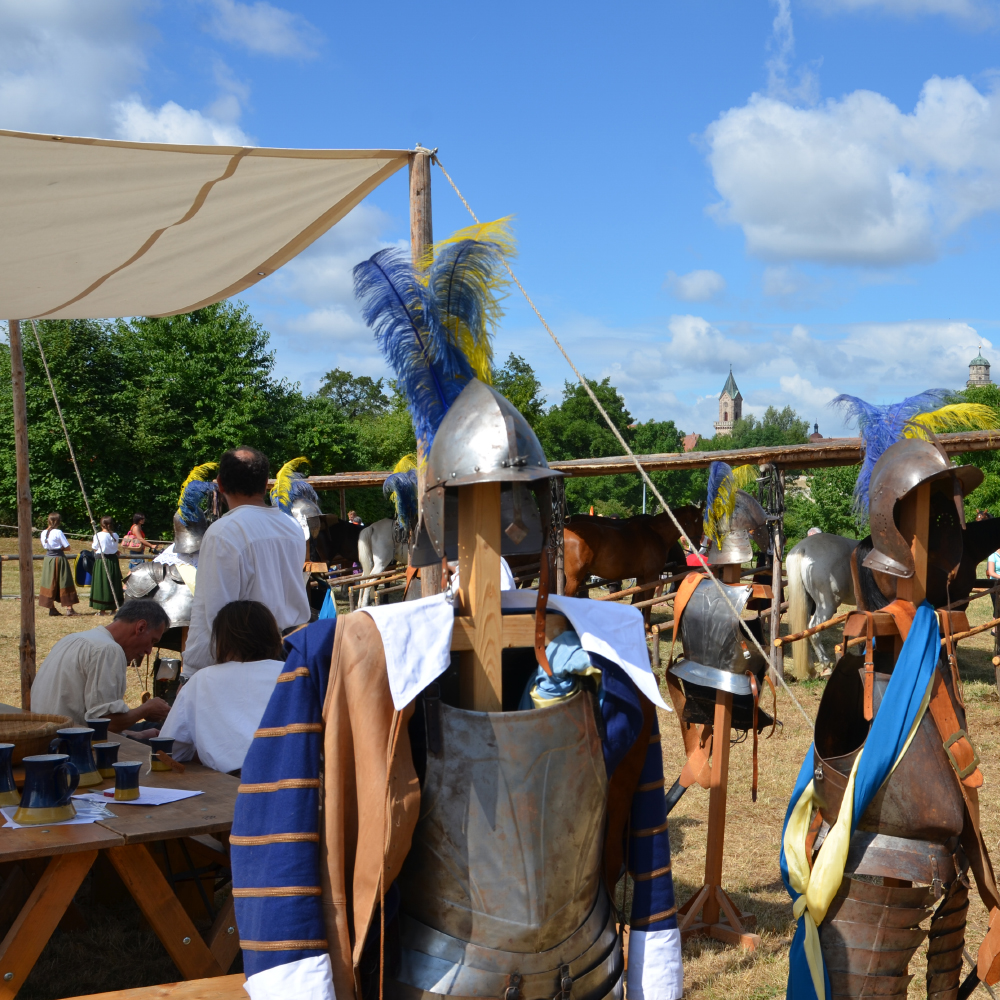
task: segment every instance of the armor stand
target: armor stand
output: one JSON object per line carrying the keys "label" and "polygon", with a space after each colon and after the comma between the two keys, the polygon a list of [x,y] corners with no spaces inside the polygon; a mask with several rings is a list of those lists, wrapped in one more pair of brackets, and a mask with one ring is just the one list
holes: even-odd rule
{"label": "armor stand", "polygon": [[731,944],[738,944],[752,951],[760,944],[760,936],[747,930],[756,924],[756,916],[739,910],[721,885],[723,863],[733,694],[719,690],[716,695],[705,876],[705,884],[678,910],[679,926],[684,941],[697,936],[713,938]]}

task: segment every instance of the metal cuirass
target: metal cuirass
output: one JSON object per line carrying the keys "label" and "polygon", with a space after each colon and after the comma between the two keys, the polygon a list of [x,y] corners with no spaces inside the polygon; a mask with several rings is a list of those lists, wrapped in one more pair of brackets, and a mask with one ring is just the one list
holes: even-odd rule
{"label": "metal cuirass", "polygon": [[491,713],[464,711],[427,698],[427,763],[421,798],[421,814],[401,876],[400,933],[402,950],[400,970],[386,993],[411,1000],[436,996],[493,997],[511,1000],[570,1000],[621,1000],[623,963],[613,909],[600,877],[608,782],[591,693],[582,692],[564,702],[531,711]]}

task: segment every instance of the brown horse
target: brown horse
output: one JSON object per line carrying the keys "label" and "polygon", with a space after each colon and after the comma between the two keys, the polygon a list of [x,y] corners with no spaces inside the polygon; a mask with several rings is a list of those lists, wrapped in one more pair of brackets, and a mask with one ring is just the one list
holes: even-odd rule
{"label": "brown horse", "polygon": [[[667,562],[669,551],[681,536],[666,512],[654,516],[641,515],[625,519],[618,519],[580,515],[569,518],[564,531],[565,595],[574,596],[592,574],[608,581],[635,577],[637,585],[656,582]],[[689,537],[694,541],[700,539],[702,530],[702,511],[698,506],[688,505],[673,512]],[[649,608],[645,608],[644,617],[648,624]]]}

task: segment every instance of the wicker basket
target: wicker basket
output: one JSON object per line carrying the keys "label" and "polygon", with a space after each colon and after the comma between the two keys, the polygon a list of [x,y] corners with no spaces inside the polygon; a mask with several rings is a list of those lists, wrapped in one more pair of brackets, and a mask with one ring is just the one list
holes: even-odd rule
{"label": "wicker basket", "polygon": [[60,715],[26,712],[14,714],[0,714],[0,743],[15,743],[12,761],[16,765],[26,756],[48,753],[48,748],[58,729],[73,725],[71,719]]}

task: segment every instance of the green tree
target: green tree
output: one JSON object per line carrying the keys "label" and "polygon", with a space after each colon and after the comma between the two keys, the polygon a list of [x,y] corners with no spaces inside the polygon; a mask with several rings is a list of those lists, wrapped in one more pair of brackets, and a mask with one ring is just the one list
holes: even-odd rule
{"label": "green tree", "polygon": [[392,400],[386,393],[385,378],[374,380],[368,376],[356,376],[338,367],[326,373],[317,395],[329,399],[345,417],[349,418],[378,416],[389,411],[392,406]]}
{"label": "green tree", "polygon": [[[967,520],[973,518],[977,509],[988,509],[995,517],[1000,515],[1000,451],[982,451],[955,456],[955,460],[960,464],[974,464],[984,472],[984,482],[965,498]],[[1000,387],[991,385],[969,387],[957,395],[961,401],[984,404],[993,410],[995,417],[994,426],[1000,427]]]}
{"label": "green tree", "polygon": [[808,443],[809,428],[808,422],[800,418],[789,405],[780,410],[770,405],[761,420],[751,414],[735,422],[732,432],[728,434],[717,434],[710,438],[701,438],[694,449],[700,451],[712,451]]}
{"label": "green tree", "polygon": [[511,352],[504,366],[493,372],[493,386],[519,410],[533,428],[537,428],[544,415],[545,398],[539,395],[542,386],[532,368],[524,358]]}

